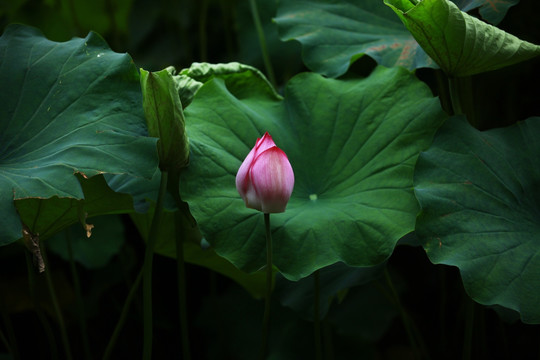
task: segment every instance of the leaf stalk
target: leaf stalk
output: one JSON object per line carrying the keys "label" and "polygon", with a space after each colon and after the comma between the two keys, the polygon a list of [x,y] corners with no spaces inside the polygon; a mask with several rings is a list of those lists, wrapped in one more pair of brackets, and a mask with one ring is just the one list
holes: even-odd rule
{"label": "leaf stalk", "polygon": [[270,322],[270,305],[272,289],[273,268],[272,265],[272,240],[270,228],[270,213],[264,213],[264,217],[266,237],[266,250],[267,254],[266,259],[267,260],[266,267],[266,284],[265,305],[262,326],[262,342],[260,356],[261,360],[265,359],[268,349],[268,342]]}
{"label": "leaf stalk", "polygon": [[154,248],[157,241],[158,234],[160,227],[163,210],[163,205],[165,196],[167,189],[168,171],[162,171],[158,196],[154,213],[148,237],[143,266],[143,317],[144,327],[143,332],[144,336],[143,341],[143,360],[150,360],[152,355],[152,339],[153,335],[152,310],[152,267]]}

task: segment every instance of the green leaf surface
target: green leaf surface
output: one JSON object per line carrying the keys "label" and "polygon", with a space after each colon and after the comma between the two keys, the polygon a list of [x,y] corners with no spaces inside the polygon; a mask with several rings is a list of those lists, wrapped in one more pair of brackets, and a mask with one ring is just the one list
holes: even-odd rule
{"label": "green leaf surface", "polygon": [[261,91],[256,82],[247,82],[241,99],[230,92],[225,81],[217,77],[202,86],[185,112],[187,129],[191,144],[191,162],[181,179],[181,192],[184,200],[188,202],[205,238],[210,242],[218,254],[226,258],[242,270],[253,273],[265,264],[265,239],[262,213],[246,208],[235,187],[236,172],[258,137],[268,131],[278,146],[287,154],[295,173],[295,187],[286,212],[270,216],[274,240],[274,263],[287,279],[298,280],[318,269],[340,261],[357,266],[371,266],[382,262],[391,254],[398,239],[413,230],[418,205],[412,191],[412,172],[418,153],[427,147],[435,131],[446,116],[428,88],[405,69],[378,67],[368,78],[351,80],[326,79],[318,74],[306,73],[294,77],[285,88],[285,100],[279,100]]}
{"label": "green leaf surface", "polygon": [[411,70],[422,67],[437,67],[434,63],[425,53],[407,30],[380,0],[370,0],[358,1],[346,0],[330,2],[322,0],[287,0],[279,2],[277,15],[275,19],[281,39],[285,41],[295,39],[303,45],[303,59],[307,67],[314,71],[330,77],[337,77],[345,73],[353,61],[366,54],[373,58],[377,63],[388,67],[403,66]]}
{"label": "green leaf surface", "polygon": [[540,198],[540,169],[538,161],[540,154],[540,118],[532,118],[509,127],[480,132],[471,127],[464,118],[450,118],[438,132],[431,147],[420,155],[415,172],[415,193],[423,209],[418,218],[416,230],[431,261],[437,263],[457,266],[460,270],[465,288],[470,296],[479,303],[487,305],[497,304],[520,312],[522,320],[527,323],[540,323]]}
{"label": "green leaf surface", "polygon": [[[155,201],[157,200],[161,174],[161,170],[157,167],[151,179],[149,179],[122,174],[115,175],[111,174],[103,174],[107,184],[115,193],[128,194],[132,197],[133,208],[136,212],[145,213],[150,209],[150,201]],[[177,207],[174,200],[171,195],[167,193],[164,200],[164,208],[170,210],[175,210]]]}
{"label": "green leaf surface", "polygon": [[500,68],[527,60],[540,54],[540,46],[522,40],[498,28],[488,24],[460,10],[455,4],[448,0],[421,0],[415,7],[409,0],[386,0],[383,2],[393,9],[428,55],[450,76],[467,76]]}
{"label": "green leaf surface", "polygon": [[[0,246],[10,243],[21,237],[22,226],[14,206],[14,200],[31,198],[44,199],[55,197],[59,199],[83,199],[83,192],[75,173],[88,177],[104,173],[124,174],[151,178],[157,164],[156,139],[147,138],[141,102],[138,74],[129,55],[113,53],[98,35],[91,33],[84,39],[77,38],[61,43],[49,41],[36,29],[19,25],[9,26],[0,39],[0,150]],[[30,221],[23,216],[22,220],[30,226]]]}

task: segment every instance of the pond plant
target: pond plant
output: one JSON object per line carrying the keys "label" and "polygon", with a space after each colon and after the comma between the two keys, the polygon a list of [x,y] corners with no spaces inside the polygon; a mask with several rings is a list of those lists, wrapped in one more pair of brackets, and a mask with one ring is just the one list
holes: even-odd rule
{"label": "pond plant", "polygon": [[154,2],[147,0],[99,1],[90,9],[85,1],[28,3],[22,0],[0,7],[2,30],[0,45],[0,359],[180,358],[185,359],[531,359],[540,357],[540,167],[539,34],[533,32],[538,5],[517,0],[321,0]]}

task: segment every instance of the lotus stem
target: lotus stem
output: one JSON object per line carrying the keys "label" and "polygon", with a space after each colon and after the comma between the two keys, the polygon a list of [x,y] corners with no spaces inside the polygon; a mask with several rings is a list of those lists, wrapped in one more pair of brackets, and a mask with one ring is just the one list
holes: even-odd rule
{"label": "lotus stem", "polygon": [[[30,297],[31,297],[33,305],[39,320],[41,322],[50,347],[51,359],[58,359],[58,354],[57,343],[50,323],[45,315],[39,305],[38,298],[36,294],[36,282],[35,271],[32,256],[29,251],[24,251],[26,260],[28,275]],[[14,357],[15,359],[18,357]]]}
{"label": "lotus stem", "polygon": [[70,234],[69,229],[66,229],[65,232],[66,243],[68,252],[70,267],[71,272],[76,296],[77,306],[77,311],[79,318],[79,323],[81,335],[84,354],[86,359],[91,359],[90,352],[86,321],[85,316],[84,305],[82,299],[82,293],[79,278],[74,259],[72,246],[72,242]]}
{"label": "lotus stem", "polygon": [[395,302],[400,312],[403,324],[409,339],[410,344],[413,350],[415,359],[420,359],[421,357],[419,353],[418,346],[414,336],[412,327],[410,321],[406,312],[402,305],[397,292],[394,286],[391,278],[387,268],[385,268],[384,272],[387,283],[390,289]]}
{"label": "lotus stem", "polygon": [[259,42],[264,63],[268,79],[275,88],[276,86],[276,81],[271,61],[269,55],[268,51],[265,37],[262,25],[260,19],[257,6],[256,0],[250,0],[250,6],[253,19],[258,36]]}
{"label": "lotus stem", "polygon": [[150,229],[148,236],[143,267],[143,316],[144,328],[143,332],[144,336],[143,341],[143,360],[150,360],[152,355],[152,338],[153,334],[152,313],[152,267],[154,248],[157,241],[157,237],[160,226],[163,210],[164,199],[167,189],[168,172],[162,170],[158,196]]}
{"label": "lotus stem", "polygon": [[183,222],[179,217],[184,216],[179,209],[175,213],[176,244],[177,270],[178,291],[179,301],[179,312],[181,332],[182,349],[183,359],[186,360],[190,360],[191,358],[189,339],[189,333],[187,317],[187,300],[186,291],[187,293],[183,243],[183,235],[181,225]]}
{"label": "lotus stem", "polygon": [[268,342],[270,322],[270,305],[272,289],[272,278],[273,274],[272,265],[272,241],[270,227],[270,213],[264,213],[265,228],[266,236],[266,247],[267,257],[266,270],[266,287],[265,304],[262,327],[262,341],[260,357],[261,360],[265,360],[268,349]]}
{"label": "lotus stem", "polygon": [[54,311],[57,317],[58,322],[63,346],[66,357],[66,359],[71,360],[72,356],[71,350],[68,338],[64,320],[56,294],[53,283],[49,265],[48,260],[44,246],[40,244],[40,249],[42,257],[45,264],[45,276],[47,285],[50,295],[53,306]]}
{"label": "lotus stem", "polygon": [[322,352],[322,345],[320,313],[320,273],[318,269],[314,273],[314,332],[315,340],[316,360],[322,360],[323,357]]}
{"label": "lotus stem", "polygon": [[448,77],[449,91],[452,106],[453,114],[454,115],[460,115],[464,114],[464,113],[461,101],[459,86],[459,80],[456,78],[452,77]]}
{"label": "lotus stem", "polygon": [[475,306],[474,302],[465,295],[464,294],[464,299],[465,297],[467,302],[466,305],[466,311],[463,347],[462,359],[467,360],[472,359],[472,345],[474,322],[475,315],[474,310],[475,310]]}
{"label": "lotus stem", "polygon": [[142,279],[142,269],[138,275],[130,290],[126,299],[119,319],[111,337],[107,346],[104,353],[103,360],[108,360],[110,357],[115,344],[118,337],[127,317],[128,312],[130,305],[139,286]]}

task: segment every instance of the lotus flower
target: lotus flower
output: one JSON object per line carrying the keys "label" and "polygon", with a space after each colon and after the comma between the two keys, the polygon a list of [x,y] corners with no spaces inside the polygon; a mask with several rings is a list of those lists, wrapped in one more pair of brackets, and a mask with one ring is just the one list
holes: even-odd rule
{"label": "lotus flower", "polygon": [[257,140],[255,145],[249,153],[241,165],[236,176],[236,186],[238,191],[245,203],[246,207],[258,210],[267,213],[277,213],[284,212],[292,192],[294,185],[294,174],[290,163],[285,153],[276,146],[270,135],[266,132],[263,137]]}

